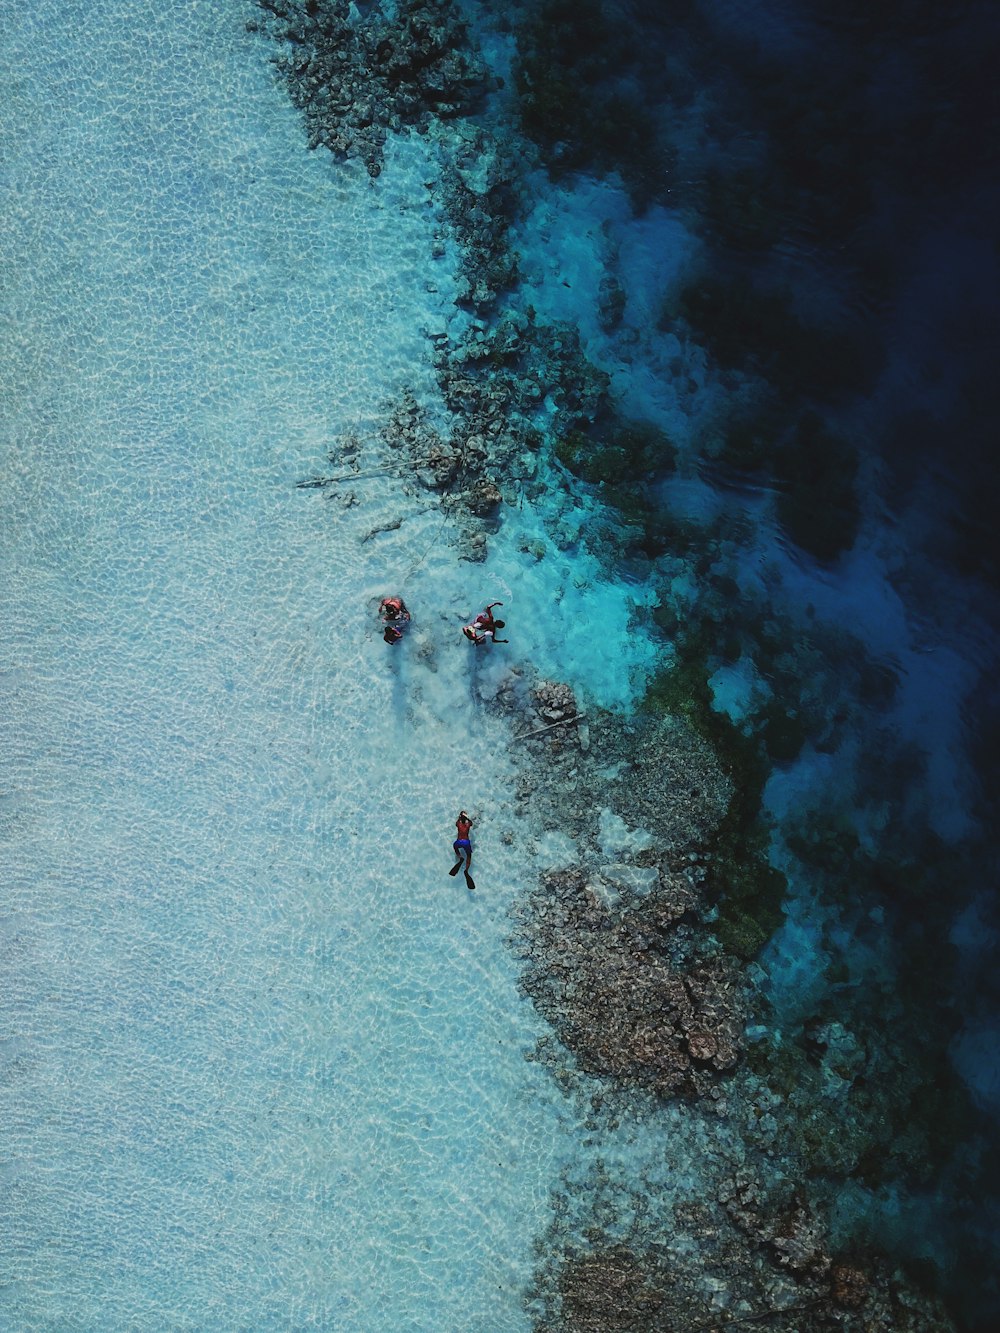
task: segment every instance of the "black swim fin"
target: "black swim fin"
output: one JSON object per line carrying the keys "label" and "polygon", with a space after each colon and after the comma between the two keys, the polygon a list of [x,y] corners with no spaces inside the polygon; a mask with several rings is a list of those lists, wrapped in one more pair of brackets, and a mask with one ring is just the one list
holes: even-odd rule
{"label": "black swim fin", "polygon": [[475,883],[470,873],[466,869],[465,874],[465,879],[467,886],[470,891],[474,891],[476,887]]}
{"label": "black swim fin", "polygon": [[450,876],[456,876],[463,863],[462,861],[458,861],[448,872]]}

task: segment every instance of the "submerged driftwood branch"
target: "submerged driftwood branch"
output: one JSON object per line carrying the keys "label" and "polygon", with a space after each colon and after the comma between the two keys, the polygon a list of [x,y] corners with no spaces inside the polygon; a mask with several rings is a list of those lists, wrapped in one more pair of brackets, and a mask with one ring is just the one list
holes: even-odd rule
{"label": "submerged driftwood branch", "polygon": [[[321,488],[329,485],[369,479],[390,473],[399,473],[407,465],[416,468],[433,464],[440,461],[441,457],[438,453],[426,457],[414,459],[402,459],[398,462],[387,464],[367,471],[327,477],[315,477],[294,483],[297,489],[306,489]],[[461,464],[461,455],[458,460]]]}
{"label": "submerged driftwood branch", "polygon": [[524,739],[541,734],[553,728],[575,722],[584,720],[587,714],[577,713],[570,716],[545,725],[545,726],[526,732],[519,733],[512,738],[514,740]]}

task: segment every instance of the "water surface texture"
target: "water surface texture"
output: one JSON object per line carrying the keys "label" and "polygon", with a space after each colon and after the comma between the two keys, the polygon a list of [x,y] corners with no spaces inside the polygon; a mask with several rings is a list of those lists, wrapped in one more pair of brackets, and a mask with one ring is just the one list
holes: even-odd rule
{"label": "water surface texture", "polygon": [[421,371],[430,226],[417,143],[387,170],[378,195],[365,177],[304,153],[298,119],[277,88],[240,4],[19,7],[7,16],[3,58],[18,80],[3,106],[6,312],[3,340],[3,845],[4,1270],[0,1320],[7,1329],[466,1328],[519,1327],[522,1274],[544,1199],[530,1194],[553,1152],[552,1125],[522,1057],[533,1023],[500,942],[513,856],[479,903],[445,876],[457,806],[493,800],[500,777],[458,669],[415,714],[365,614],[383,576],[400,580],[438,530],[420,528],[364,566],[356,542],[385,512],[363,499],[348,513],[304,505],[294,487],[303,463]]}
{"label": "water surface texture", "polygon": [[[0,857],[0,1327],[49,1333],[319,1329],[350,1333],[571,1333],[760,1322],[782,1329],[988,1330],[1000,1309],[994,769],[999,730],[995,513],[996,185],[972,127],[996,127],[993,16],[971,3],[947,23],[934,8],[684,3],[319,4],[210,0],[41,1],[2,7],[0,377]],[[459,808],[474,813],[474,890],[447,874]],[[414,617],[398,649],[383,644],[375,608],[386,593],[404,594]],[[498,599],[511,643],[472,649],[460,627]],[[454,62],[404,62],[445,15]],[[364,36],[386,22],[374,66]]]}

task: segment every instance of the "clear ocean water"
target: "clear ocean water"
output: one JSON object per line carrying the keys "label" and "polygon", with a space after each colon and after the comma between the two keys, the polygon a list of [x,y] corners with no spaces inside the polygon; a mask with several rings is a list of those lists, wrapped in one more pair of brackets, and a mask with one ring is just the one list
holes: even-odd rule
{"label": "clear ocean water", "polygon": [[[421,268],[430,245],[430,210],[419,207],[420,142],[407,145],[376,196],[364,177],[302,152],[301,131],[236,3],[34,7],[7,14],[4,59],[19,81],[4,105],[5,277],[3,503],[4,961],[4,1250],[0,1324],[9,1329],[491,1328],[497,1307],[518,1327],[520,1285],[554,1152],[553,1115],[521,1055],[535,1028],[501,944],[504,906],[523,867],[514,851],[477,901],[442,875],[458,804],[498,804],[505,770],[472,710],[456,656],[421,701],[415,683],[389,676],[381,642],[368,634],[366,598],[408,567],[431,536],[416,504],[371,488],[348,514],[304,503],[293,482],[345,427],[367,423],[389,393],[422,372],[421,327],[432,312]],[[357,538],[388,513],[407,525],[367,563],[357,560]],[[497,836],[496,816],[480,837],[484,856]],[[431,587],[452,578],[426,562]]]}
{"label": "clear ocean water", "polygon": [[[70,1331],[327,1329],[345,1333],[513,1333],[533,1327],[527,1293],[558,1192],[568,1189],[585,1227],[589,1171],[610,1170],[666,1201],[696,1196],[719,1161],[742,1158],[736,1131],[687,1104],[601,1126],[529,1054],[549,1030],[521,991],[508,941],[510,906],[572,847],[516,809],[517,759],[501,721],[484,708],[512,658],[571,684],[589,704],[628,711],[671,651],[650,620],[663,595],[663,571],[623,550],[618,566],[585,538],[604,508],[599,487],[548,485],[507,513],[482,565],[459,561],[455,522],[425,491],[386,475],[372,432],[404,386],[440,418],[427,332],[462,329],[455,248],[435,249],[443,224],[433,137],[390,137],[381,177],[306,148],[304,132],[243,0],[63,0],[4,6],[0,46],[11,80],[0,106],[3,320],[0,324],[0,855],[0,1329]],[[898,684],[877,723],[921,761],[876,798],[863,784],[867,715],[852,714],[839,743],[775,765],[763,795],[791,881],[783,922],[755,964],[776,1023],[790,1032],[816,1012],[832,955],[852,986],[892,977],[898,955],[803,879],[783,836],[797,812],[836,807],[870,848],[901,810],[954,858],[948,1073],[983,1116],[975,1154],[918,1190],[846,1188],[838,1225],[960,1284],[967,1237],[994,1256],[998,1221],[990,1128],[1000,1111],[997,1041],[995,853],[986,786],[995,722],[995,591],[969,480],[984,465],[975,440],[863,456],[860,532],[836,564],[810,561],[773,516],[774,486],[693,464],[657,484],[656,503],[695,522],[739,509],[754,525],[733,566],[742,590],[774,613],[845,626]],[[689,446],[733,385],[662,323],[662,300],[707,253],[688,204],[636,203],[624,172],[595,163],[551,178],[539,164],[516,233],[525,302],[543,319],[572,321],[631,416],[649,418]],[[997,273],[982,239],[962,232],[968,196],[909,236],[907,298],[876,314],[892,352],[880,387],[847,423],[861,439],[905,397],[945,431],[968,387],[946,331]],[[719,6],[716,21],[793,60],[808,22]],[[482,662],[462,650],[460,624],[493,598],[504,599],[513,645]],[[767,685],[746,657],[714,674],[715,708],[739,720]],[[302,478],[332,469],[346,435],[367,438],[371,465],[346,489],[296,490]],[[476,894],[446,876],[456,810],[476,812]],[[386,591],[403,591],[415,614],[404,656],[381,644],[372,608]],[[678,128],[682,164],[731,143],[709,113]],[[611,263],[629,295],[618,326],[599,319],[594,295]],[[946,561],[938,536],[972,530],[975,559]],[[671,569],[676,605],[694,607],[695,572]],[[509,37],[484,26],[495,67],[510,63]],[[985,1286],[964,1314],[971,1329],[996,1296]],[[659,40],[661,16],[618,13]],[[799,298],[833,300],[809,269]]]}

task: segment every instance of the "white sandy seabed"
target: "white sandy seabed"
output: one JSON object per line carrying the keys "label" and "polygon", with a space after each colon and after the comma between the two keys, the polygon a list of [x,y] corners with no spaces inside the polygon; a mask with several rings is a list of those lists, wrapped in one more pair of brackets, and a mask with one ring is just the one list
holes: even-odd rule
{"label": "white sandy seabed", "polygon": [[[365,1333],[526,1328],[522,1295],[562,1163],[580,1152],[573,1108],[525,1055],[541,1031],[504,944],[510,899],[535,878],[546,855],[511,813],[512,771],[503,732],[476,697],[519,654],[613,702],[625,700],[650,648],[628,636],[629,591],[595,586],[585,565],[521,556],[514,515],[484,566],[460,565],[434,500],[382,475],[351,485],[357,504],[296,488],[349,428],[365,431],[404,382],[433,401],[423,327],[447,315],[450,274],[430,259],[435,222],[421,140],[394,145],[379,185],[304,148],[303,132],[238,1],[97,6],[44,0],[7,20],[3,57],[19,79],[0,109],[5,193],[3,376],[0,722],[5,769],[0,828],[7,884],[0,910],[0,1172],[3,1181],[0,1325],[27,1330],[333,1329]],[[512,646],[477,664],[458,634],[463,618],[497,596],[506,601]],[[401,587],[416,616],[410,641],[393,656],[372,630],[372,597]],[[458,806],[478,811],[475,896],[446,874]],[[401,526],[364,542],[372,528],[400,518]]]}

